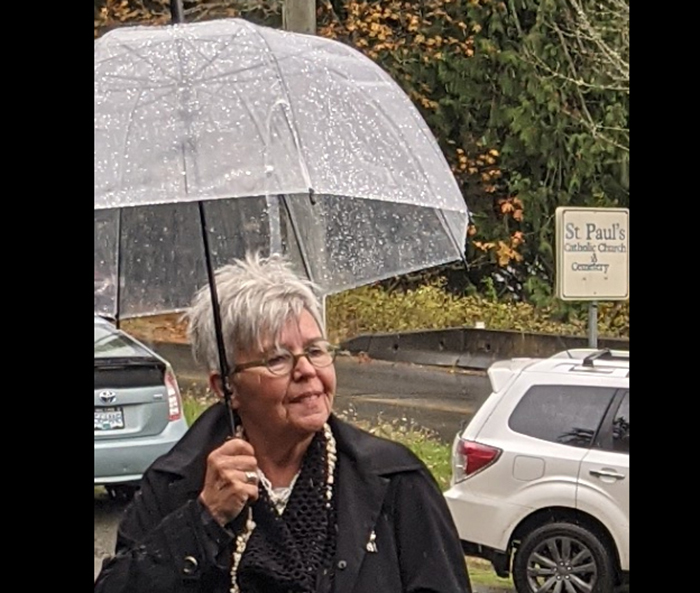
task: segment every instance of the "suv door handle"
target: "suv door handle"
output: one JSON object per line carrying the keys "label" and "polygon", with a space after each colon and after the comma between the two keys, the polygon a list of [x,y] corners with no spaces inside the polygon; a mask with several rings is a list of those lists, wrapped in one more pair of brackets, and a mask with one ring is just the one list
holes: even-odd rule
{"label": "suv door handle", "polygon": [[590,470],[589,472],[592,476],[604,478],[620,479],[624,479],[625,475],[612,470],[608,470],[602,469],[604,470]]}

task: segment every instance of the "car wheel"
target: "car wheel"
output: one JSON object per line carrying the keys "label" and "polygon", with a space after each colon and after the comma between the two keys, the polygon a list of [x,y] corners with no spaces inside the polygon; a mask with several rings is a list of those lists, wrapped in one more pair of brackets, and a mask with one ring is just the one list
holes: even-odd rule
{"label": "car wheel", "polygon": [[104,486],[110,499],[120,502],[129,502],[133,497],[137,489],[137,486],[120,484],[121,485],[116,485]]}
{"label": "car wheel", "polygon": [[584,527],[569,523],[559,522],[546,524],[526,535],[517,550],[513,561],[513,578],[517,593],[610,593],[614,587],[614,571],[610,554],[596,534]]}

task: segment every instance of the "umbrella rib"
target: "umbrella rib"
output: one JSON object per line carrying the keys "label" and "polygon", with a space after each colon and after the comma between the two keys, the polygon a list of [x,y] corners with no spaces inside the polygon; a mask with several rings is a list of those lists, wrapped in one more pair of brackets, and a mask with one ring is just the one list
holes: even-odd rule
{"label": "umbrella rib", "polygon": [[[435,210],[438,217],[443,227],[446,231],[452,243],[458,254],[459,258],[464,264],[466,272],[470,269],[463,249],[459,245],[456,238],[453,233],[452,229],[447,221],[445,213],[443,209],[437,208]],[[467,214],[467,222],[469,219],[469,214]]]}
{"label": "umbrella rib", "polygon": [[[173,82],[177,82],[177,78],[171,75],[169,75],[168,71],[159,64],[158,63],[148,59],[143,55],[137,52],[134,48],[129,46],[122,42],[119,42],[117,45],[140,60],[144,62],[150,66],[153,70],[158,70],[162,73],[164,77],[171,78]],[[104,62],[100,62],[101,65]],[[108,60],[104,60],[105,62]]]}
{"label": "umbrella rib", "polygon": [[[201,74],[214,63],[224,52],[226,50],[230,49],[231,45],[237,37],[241,34],[242,30],[237,31],[229,38],[227,40],[223,48],[210,58],[207,57],[200,49],[191,43],[190,46],[194,52],[198,54],[203,58],[204,62],[201,67],[197,69],[196,74],[199,75],[199,80],[205,81],[215,80],[219,76],[214,76],[210,78],[206,78]],[[248,69],[242,69],[236,72],[243,72]]]}
{"label": "umbrella rib", "polygon": [[[255,127],[258,132],[260,138],[265,138],[264,129],[260,122],[256,119],[252,110],[247,102],[243,100],[239,92],[235,87],[231,87],[237,98],[241,99],[240,103],[250,117],[250,121],[254,123]],[[229,98],[225,92],[221,92],[228,90],[225,86],[220,84],[215,91],[204,88],[199,89],[202,94],[206,93],[213,98],[222,98],[226,99]],[[215,79],[208,79],[209,82]]]}
{"label": "umbrella rib", "polygon": [[126,168],[124,164],[127,152],[126,148],[133,129],[133,122],[135,121],[134,114],[140,102],[140,100],[144,93],[140,92],[134,103],[129,116],[126,130],[125,131],[119,166],[120,176],[120,185],[123,187],[125,183],[125,170]]}
{"label": "umbrella rib", "polygon": [[303,266],[305,270],[306,274],[310,281],[316,283],[308,263],[308,254],[306,253],[306,249],[302,242],[296,223],[296,216],[292,211],[289,205],[286,195],[280,193],[279,197],[283,204],[289,218],[290,224],[300,252]]}
{"label": "umbrella rib", "polygon": [[[446,161],[444,155],[437,145],[433,137],[429,134],[429,130],[423,119],[412,101],[401,91],[400,95],[409,108],[408,110],[414,121],[416,129],[419,130],[424,139],[430,144],[435,155],[440,159]],[[383,82],[389,81],[392,86],[396,86],[400,89],[394,80],[383,70],[379,69],[378,71],[374,72],[376,79]],[[378,110],[388,121],[392,121],[387,116],[384,110],[378,104]],[[426,174],[423,168],[416,166],[417,169],[420,169],[427,184],[430,185]],[[406,140],[399,130],[398,137],[405,145]],[[335,71],[335,74],[347,79],[341,72]],[[373,64],[377,65],[362,54],[361,55]],[[347,52],[353,52],[352,48],[347,47]],[[449,171],[449,167],[445,161],[446,167]],[[413,161],[418,165],[414,156]]]}
{"label": "umbrella rib", "polygon": [[[266,50],[268,56],[278,74],[281,87],[292,115],[294,118],[294,110],[292,104],[291,97],[280,68],[278,60],[272,51],[267,41],[258,28],[243,20],[244,25],[250,30],[254,32],[261,40]],[[304,159],[300,140],[297,133],[284,108],[283,113],[288,126],[292,134],[297,151],[300,165],[302,169],[302,174],[310,191],[312,191],[311,183],[307,165]]]}

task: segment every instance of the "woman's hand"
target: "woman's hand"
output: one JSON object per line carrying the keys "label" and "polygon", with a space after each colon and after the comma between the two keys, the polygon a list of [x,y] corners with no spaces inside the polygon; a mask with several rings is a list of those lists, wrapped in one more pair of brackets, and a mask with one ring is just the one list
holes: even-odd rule
{"label": "woman's hand", "polygon": [[239,438],[234,438],[227,441],[221,446],[210,453],[208,457],[204,485],[199,497],[214,518],[220,525],[224,526],[239,515],[248,501],[255,502],[258,498],[257,461],[254,455],[254,449],[249,443]]}

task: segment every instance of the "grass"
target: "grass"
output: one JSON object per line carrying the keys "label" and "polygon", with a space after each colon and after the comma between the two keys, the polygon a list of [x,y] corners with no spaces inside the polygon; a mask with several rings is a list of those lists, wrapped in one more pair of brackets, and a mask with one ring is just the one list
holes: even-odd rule
{"label": "grass", "polygon": [[[449,487],[451,468],[450,460],[451,454],[450,446],[442,443],[434,434],[405,418],[391,421],[379,417],[372,421],[358,418],[353,409],[337,412],[338,416],[376,435],[402,443],[411,449],[429,468],[443,491]],[[467,556],[467,563],[472,584],[488,587],[494,593],[509,593],[514,591],[511,579],[499,578],[488,561]],[[210,398],[186,393],[183,397],[184,412],[189,425],[214,401]]]}
{"label": "grass", "polygon": [[497,576],[490,562],[480,558],[468,557],[466,559],[470,578],[472,585],[479,585],[483,587],[489,587],[489,593],[510,593],[515,591],[513,583],[511,578],[502,578]]}

